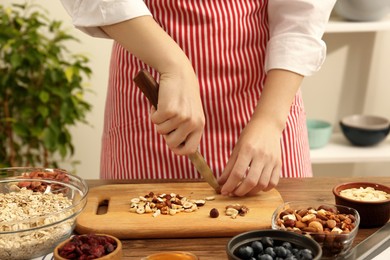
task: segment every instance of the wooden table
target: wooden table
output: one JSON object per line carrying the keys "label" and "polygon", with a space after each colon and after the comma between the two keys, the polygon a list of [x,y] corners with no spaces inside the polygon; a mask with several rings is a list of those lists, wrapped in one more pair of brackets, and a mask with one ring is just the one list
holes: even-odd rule
{"label": "wooden table", "polygon": [[[194,253],[202,260],[212,260],[227,259],[225,250],[227,243],[232,237],[224,238],[192,238],[182,239],[150,239],[122,240],[123,246],[123,259],[137,259],[156,252],[165,251],[175,251],[173,250],[188,251]],[[332,193],[332,187],[339,183],[353,181],[368,181],[375,182],[390,186],[390,177],[350,177],[348,178],[327,178],[281,179],[277,189],[282,196],[284,201],[303,200],[317,200],[326,203],[334,203],[334,197]],[[168,180],[129,180],[125,181],[115,180],[110,181],[106,180],[88,180],[87,182],[90,188],[105,184],[124,183],[136,183],[173,182]],[[375,232],[377,228],[360,229],[354,242],[354,246]],[[190,182],[187,180],[179,180],[185,182]]]}

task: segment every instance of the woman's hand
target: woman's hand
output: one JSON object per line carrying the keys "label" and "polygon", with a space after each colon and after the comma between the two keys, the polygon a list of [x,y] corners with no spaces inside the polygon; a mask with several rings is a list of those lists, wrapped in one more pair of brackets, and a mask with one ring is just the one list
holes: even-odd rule
{"label": "woman's hand", "polygon": [[303,76],[289,71],[278,69],[268,71],[267,76],[261,96],[257,106],[251,119],[247,125],[243,130],[228,162],[218,182],[222,186],[221,193],[225,195],[233,195],[237,196],[252,195],[260,191],[268,191],[277,185],[282,167],[280,140],[294,98],[298,90],[303,79]]}
{"label": "woman's hand", "polygon": [[253,195],[261,191],[267,191],[275,187],[278,183],[281,170],[281,157],[280,138],[281,134],[279,130],[274,127],[271,123],[258,120],[260,122],[250,121],[242,132],[240,137],[235,147],[221,176],[218,181],[222,188],[220,192],[224,195],[232,195],[236,196]]}
{"label": "woman's hand", "polygon": [[151,120],[156,126],[157,132],[163,135],[168,146],[175,154],[182,155],[187,155],[195,152],[199,144],[203,133],[205,122],[205,118],[199,92],[198,82],[196,76],[191,67],[186,68],[182,66],[174,73],[165,73],[160,75],[159,100],[157,110],[152,107]]}
{"label": "woman's hand", "polygon": [[201,102],[198,83],[195,73],[189,60],[183,51],[177,44],[156,22],[151,16],[141,16],[136,18],[118,23],[101,27],[102,30],[113,39],[120,43],[123,47],[145,63],[156,70],[160,74],[159,91],[159,97],[157,110],[152,109],[151,118],[158,132],[163,135],[169,148],[175,153],[179,155],[186,155],[195,152],[200,142],[205,123],[203,108]]}

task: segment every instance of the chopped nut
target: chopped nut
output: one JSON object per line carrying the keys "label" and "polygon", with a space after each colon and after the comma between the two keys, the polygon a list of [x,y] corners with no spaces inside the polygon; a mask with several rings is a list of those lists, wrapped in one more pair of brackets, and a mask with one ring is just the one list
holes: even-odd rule
{"label": "chopped nut", "polygon": [[160,210],[156,210],[152,215],[154,217],[156,217],[161,214]]}
{"label": "chopped nut", "polygon": [[[244,216],[248,213],[249,209],[246,206],[238,204],[234,204],[226,206],[225,210],[225,214],[228,215],[226,212],[234,212],[234,214],[230,215],[233,218],[237,218],[235,217],[239,214],[240,216]],[[232,211],[233,208],[236,211]],[[237,214],[236,213],[237,211]]]}
{"label": "chopped nut", "polygon": [[145,207],[145,213],[149,213],[153,212],[150,206],[150,204],[146,204]]}
{"label": "chopped nut", "polygon": [[177,210],[173,209],[169,209],[169,214],[171,215],[175,215],[177,212]]}
{"label": "chopped nut", "polygon": [[227,208],[225,212],[225,213],[227,216],[231,216],[232,218],[236,218],[237,214],[238,216],[239,211],[237,209],[233,208]]}
{"label": "chopped nut", "polygon": [[205,197],[206,202],[207,201],[210,201],[215,200],[215,196],[207,196],[209,197]]}
{"label": "chopped nut", "polygon": [[183,204],[183,208],[187,209],[192,208],[192,207],[194,204],[190,202],[186,202]]}
{"label": "chopped nut", "polygon": [[140,201],[140,199],[138,198],[132,198],[130,202],[135,203],[139,203]]}
{"label": "chopped nut", "polygon": [[142,208],[137,208],[136,211],[136,213],[141,214],[145,213],[145,208],[141,207]]}
{"label": "chopped nut", "polygon": [[204,200],[194,200],[193,202],[198,206],[202,206],[207,202]]}
{"label": "chopped nut", "polygon": [[[185,197],[174,193],[166,194],[167,193],[157,194],[151,192],[144,196],[140,196],[136,198],[131,199],[130,208],[130,212],[135,212],[140,214],[147,213],[153,213],[154,218],[155,217],[161,214],[164,215],[173,215],[180,212],[193,212],[198,210],[198,206],[203,206],[206,201],[204,200],[189,200]],[[157,211],[159,212],[154,215]]]}

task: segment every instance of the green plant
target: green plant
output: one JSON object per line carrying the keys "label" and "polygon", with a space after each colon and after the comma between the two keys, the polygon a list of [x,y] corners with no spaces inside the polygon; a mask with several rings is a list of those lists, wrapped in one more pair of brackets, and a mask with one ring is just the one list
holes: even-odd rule
{"label": "green plant", "polygon": [[9,7],[0,6],[0,167],[17,166],[35,166],[58,167],[59,159],[63,160],[73,155],[74,149],[69,128],[78,122],[87,123],[85,119],[86,113],[91,109],[91,105],[82,99],[86,91],[84,80],[90,77],[92,71],[88,66],[89,59],[83,55],[71,53],[67,48],[65,43],[78,40],[64,30],[61,21],[50,20],[45,9],[39,6],[26,3],[24,4],[14,4]]}

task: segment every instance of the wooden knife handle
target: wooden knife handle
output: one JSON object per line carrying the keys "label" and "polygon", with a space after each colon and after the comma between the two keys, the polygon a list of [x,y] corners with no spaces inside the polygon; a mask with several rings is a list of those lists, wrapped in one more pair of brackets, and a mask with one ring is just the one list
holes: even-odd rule
{"label": "wooden knife handle", "polygon": [[144,94],[152,105],[153,105],[157,110],[159,85],[158,84],[155,80],[150,74],[149,72],[144,69],[142,69],[142,70],[138,72],[134,79],[133,79],[136,84]]}
{"label": "wooden knife handle", "polygon": [[[157,109],[158,99],[158,95],[159,85],[146,69],[141,69],[137,74],[133,80],[140,89],[144,94],[152,105]],[[197,151],[196,152],[188,156],[192,163],[200,174],[201,174],[206,182],[218,193],[220,193],[220,187],[217,182],[210,168],[202,155]]]}

